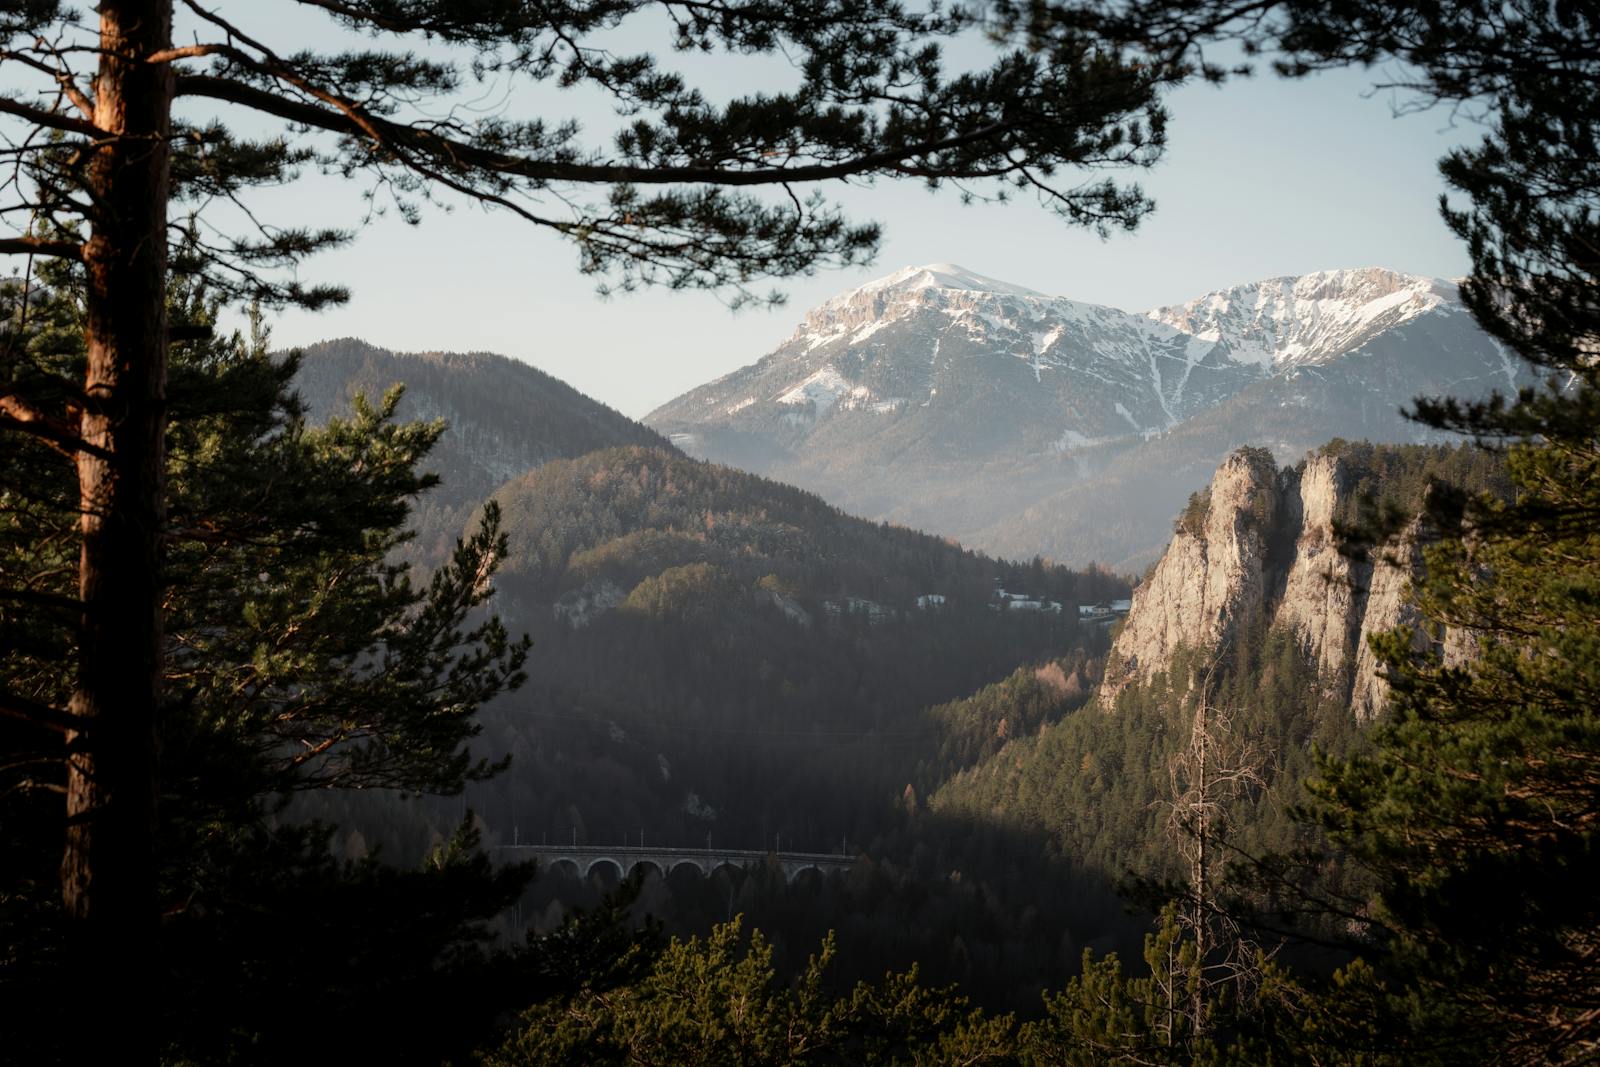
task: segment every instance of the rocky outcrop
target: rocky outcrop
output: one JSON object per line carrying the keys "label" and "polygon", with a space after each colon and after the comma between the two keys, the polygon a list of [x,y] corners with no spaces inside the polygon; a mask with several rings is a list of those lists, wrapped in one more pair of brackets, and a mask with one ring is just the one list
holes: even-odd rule
{"label": "rocky outcrop", "polygon": [[1346,668],[1359,641],[1364,614],[1356,600],[1367,581],[1369,567],[1354,562],[1340,552],[1333,530],[1335,512],[1342,494],[1340,463],[1331,457],[1317,457],[1307,463],[1299,478],[1300,524],[1275,621],[1295,633],[1310,657],[1327,677],[1337,675]]}
{"label": "rocky outcrop", "polygon": [[1271,455],[1260,450],[1241,450],[1231,455],[1217,472],[1209,489],[1209,505],[1200,497],[1180,521],[1168,549],[1147,580],[1135,590],[1130,613],[1114,645],[1104,691],[1111,695],[1130,682],[1163,669],[1178,646],[1211,647],[1220,643],[1247,612],[1257,609],[1267,595],[1270,530],[1280,521],[1284,498]]}
{"label": "rocky outcrop", "polygon": [[1379,554],[1372,568],[1360,642],[1356,650],[1356,659],[1350,697],[1352,709],[1358,719],[1368,720],[1380,711],[1387,699],[1387,685],[1379,674],[1378,662],[1364,636],[1371,633],[1381,633],[1418,622],[1420,618],[1408,595],[1412,575],[1421,567],[1421,556],[1417,530],[1414,524],[1390,550]]}
{"label": "rocky outcrop", "polygon": [[[1411,579],[1421,566],[1423,534],[1415,521],[1394,541],[1360,561],[1340,552],[1334,518],[1353,493],[1353,473],[1341,456],[1325,452],[1311,456],[1298,468],[1277,470],[1264,450],[1243,449],[1230,456],[1215,475],[1207,494],[1200,494],[1180,520],[1165,554],[1133,595],[1132,609],[1112,648],[1102,693],[1109,700],[1125,687],[1167,669],[1177,648],[1223,648],[1247,622],[1262,621],[1293,634],[1309,659],[1317,665],[1330,695],[1347,697],[1353,714],[1363,722],[1375,716],[1386,703],[1387,689],[1367,640],[1370,635],[1417,623],[1420,617],[1408,598]],[[1445,647],[1459,656],[1460,641],[1451,639]]]}

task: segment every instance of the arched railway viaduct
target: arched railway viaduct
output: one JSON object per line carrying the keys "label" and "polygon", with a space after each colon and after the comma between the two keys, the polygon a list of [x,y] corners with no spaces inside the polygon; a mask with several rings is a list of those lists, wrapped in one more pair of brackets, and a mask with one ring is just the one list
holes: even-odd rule
{"label": "arched railway viaduct", "polygon": [[608,863],[618,868],[624,878],[640,865],[648,864],[657,868],[664,876],[684,865],[693,867],[708,877],[723,866],[739,870],[772,862],[781,869],[786,882],[791,882],[807,869],[822,873],[847,870],[855,863],[855,857],[846,855],[750,850],[517,844],[501,846],[499,851],[517,858],[534,858],[547,867],[565,863],[573,865],[581,878],[586,878],[596,865]]}

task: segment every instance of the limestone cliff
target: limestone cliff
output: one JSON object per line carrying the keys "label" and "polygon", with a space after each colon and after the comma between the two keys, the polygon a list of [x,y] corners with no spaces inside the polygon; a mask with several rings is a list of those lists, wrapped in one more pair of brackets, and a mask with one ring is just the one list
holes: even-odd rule
{"label": "limestone cliff", "polygon": [[1131,680],[1163,669],[1178,646],[1211,647],[1226,636],[1240,617],[1263,602],[1270,579],[1268,535],[1280,516],[1285,495],[1278,484],[1280,477],[1269,453],[1259,450],[1241,450],[1231,455],[1217,472],[1209,489],[1192,501],[1164,555],[1146,581],[1135,590],[1131,612],[1114,646],[1105,688],[1111,694]]}
{"label": "limestone cliff", "polygon": [[1180,520],[1164,556],[1134,593],[1131,611],[1113,646],[1102,692],[1109,699],[1126,686],[1166,669],[1176,647],[1213,648],[1227,644],[1246,622],[1262,619],[1293,634],[1310,660],[1316,663],[1331,695],[1347,697],[1353,714],[1362,721],[1372,718],[1384,705],[1388,692],[1368,644],[1367,636],[1419,621],[1408,597],[1409,582],[1421,564],[1421,526],[1415,521],[1392,542],[1372,552],[1369,561],[1354,560],[1340,552],[1334,530],[1335,517],[1353,496],[1359,471],[1334,451],[1312,454],[1300,467],[1277,470],[1265,451],[1244,448],[1229,457]]}

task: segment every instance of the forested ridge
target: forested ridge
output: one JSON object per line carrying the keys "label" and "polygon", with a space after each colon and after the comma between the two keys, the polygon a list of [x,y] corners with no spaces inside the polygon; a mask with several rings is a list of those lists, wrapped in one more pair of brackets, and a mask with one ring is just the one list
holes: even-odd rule
{"label": "forested ridge", "polygon": [[487,353],[394,353],[351,337],[313,344],[301,350],[294,385],[306,403],[308,419],[318,424],[333,416],[347,417],[357,395],[375,399],[397,384],[406,388],[396,413],[401,420],[443,420],[444,430],[426,463],[441,484],[414,500],[409,522],[417,537],[402,549],[406,557],[431,568],[443,561],[474,510],[509,478],[554,459],[625,444],[666,446],[664,438],[525,362]]}
{"label": "forested ridge", "polygon": [[[1172,763],[1189,743],[1195,669],[1210,667],[1205,651],[1185,650],[1156,680],[1119,692],[1113,706],[1090,705],[1030,736],[1014,741],[977,766],[951,777],[929,800],[934,812],[1043,833],[1060,854],[1079,858],[1113,881],[1133,876],[1172,878],[1178,864],[1167,822]],[[1237,843],[1258,853],[1295,844],[1284,808],[1299,799],[1299,782],[1314,769],[1313,749],[1344,753],[1358,740],[1358,728],[1346,707],[1324,697],[1318,673],[1285,634],[1263,635],[1260,643],[1225,662],[1214,699],[1231,711],[1231,735],[1256,749],[1264,786],[1250,793],[1234,817],[1249,840]]]}
{"label": "forested ridge", "polygon": [[[509,539],[494,585],[495,607],[537,640],[531,684],[486,711],[485,755],[513,754],[516,770],[470,796],[495,843],[521,832],[697,842],[708,832],[734,846],[770,841],[786,832],[796,847],[829,848],[874,837],[906,788],[924,792],[1007,737],[1028,733],[1091,687],[1095,663],[1045,670],[1021,669],[995,693],[1030,692],[1021,710],[991,692],[922,712],[1033,660],[1086,641],[1089,652],[1104,639],[1100,628],[1078,629],[1075,606],[1125,596],[1125,582],[1103,571],[1070,572],[1038,560],[1022,565],[993,560],[911,530],[853,519],[808,493],[659,448],[633,447],[550,461],[512,480],[495,494]],[[384,830],[385,816],[368,814],[361,838],[414,853],[446,828],[441,815],[424,837]],[[1061,604],[1060,613],[998,613],[997,586]],[[418,378],[432,365],[425,357],[385,358],[376,371],[367,352],[361,374]],[[491,366],[458,368],[457,393],[492,385]],[[582,445],[545,426],[551,452]],[[412,520],[428,530],[438,517],[425,511]],[[312,364],[327,376],[328,353],[317,353]]]}
{"label": "forested ridge", "polygon": [[[793,847],[823,851],[870,837],[914,775],[922,753],[938,749],[940,728],[923,710],[1011,673],[1017,663],[1103,642],[1101,630],[1079,626],[1075,604],[1123,595],[1128,586],[1110,574],[992,560],[924,534],[855,519],[798,490],[663,449],[623,448],[549,463],[502,486],[495,498],[508,535],[492,601],[511,623],[532,636],[536,650],[528,687],[485,710],[485,752],[510,752],[518,769],[470,796],[501,841],[519,824],[534,832],[613,840],[644,831],[657,839],[696,843],[710,831],[730,847],[759,847],[783,834]],[[996,585],[1056,599],[1061,611],[1000,611]]]}
{"label": "forested ridge", "polygon": [[850,517],[816,495],[727,467],[689,459],[674,450],[635,448],[600,451],[577,459],[552,462],[512,480],[496,493],[513,538],[502,585],[520,595],[553,595],[603,577],[631,585],[666,566],[705,562],[753,578],[766,574],[813,597],[852,596],[899,611],[912,609],[917,596],[936,592],[965,607],[990,604],[997,583],[1071,604],[1107,598],[1126,585],[1105,571],[1075,572],[1038,561],[1021,565],[995,560],[912,529]]}
{"label": "forested ridge", "polygon": [[[849,517],[809,493],[664,449],[620,448],[548,463],[507,483],[495,496],[508,536],[490,603],[534,639],[526,686],[485,706],[476,752],[512,758],[508,772],[467,789],[460,804],[474,811],[488,843],[564,841],[839,851],[868,857],[858,876],[789,888],[776,879],[651,882],[638,905],[678,933],[700,932],[735,906],[772,938],[785,974],[830,927],[843,933],[836,970],[857,979],[922,960],[933,976],[970,980],[1008,1005],[1032,1000],[1023,990],[1074,960],[1084,943],[1123,943],[1136,936],[1103,881],[1016,840],[930,818],[918,803],[943,777],[1088,698],[1105,646],[1104,628],[1079,624],[1075,605],[1126,596],[1127,580],[1105,573],[993,560],[926,534]],[[338,808],[353,854],[382,845],[390,855],[412,855],[442,836],[463,807],[359,800]],[[573,905],[598,903],[597,890],[551,870],[523,897],[521,914],[539,930],[551,930]],[[1060,611],[998,610],[997,585],[1062,605]],[[1037,885],[1078,879],[1078,906],[1034,904]]]}

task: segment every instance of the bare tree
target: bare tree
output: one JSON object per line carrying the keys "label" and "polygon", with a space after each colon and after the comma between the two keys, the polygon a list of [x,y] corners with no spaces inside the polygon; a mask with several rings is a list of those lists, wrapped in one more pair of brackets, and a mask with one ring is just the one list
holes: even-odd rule
{"label": "bare tree", "polygon": [[1236,920],[1218,905],[1220,875],[1234,804],[1267,785],[1261,771],[1265,757],[1259,747],[1233,732],[1231,710],[1214,699],[1220,651],[1190,686],[1196,703],[1188,745],[1170,761],[1167,828],[1177,848],[1187,877],[1177,916],[1192,948],[1192,977],[1187,990],[1189,1032],[1194,1039],[1203,1036],[1208,1026],[1208,1007],[1224,989],[1240,1003],[1247,999],[1260,980],[1263,948],[1245,936]]}

